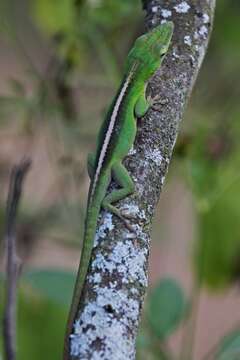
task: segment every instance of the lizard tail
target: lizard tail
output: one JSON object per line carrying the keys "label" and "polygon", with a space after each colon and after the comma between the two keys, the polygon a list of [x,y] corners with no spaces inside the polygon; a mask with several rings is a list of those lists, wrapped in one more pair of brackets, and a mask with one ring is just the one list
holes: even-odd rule
{"label": "lizard tail", "polygon": [[73,327],[73,323],[80,306],[82,298],[82,294],[85,281],[92,253],[96,231],[99,213],[100,213],[101,203],[108,185],[108,177],[102,176],[99,182],[101,183],[96,188],[93,196],[93,200],[89,202],[85,223],[84,236],[80,262],[77,275],[74,289],[73,296],[68,319],[67,324],[67,328],[65,336],[64,347],[64,360],[68,360],[70,355],[69,346],[70,348],[70,336],[72,332]]}

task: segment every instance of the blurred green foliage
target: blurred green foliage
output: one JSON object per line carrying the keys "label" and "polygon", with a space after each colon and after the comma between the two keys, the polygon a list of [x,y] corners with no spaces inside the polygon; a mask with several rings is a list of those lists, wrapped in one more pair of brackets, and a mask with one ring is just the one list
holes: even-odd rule
{"label": "blurred green foliage", "polygon": [[126,0],[119,2],[108,0],[87,1],[61,0],[63,1],[33,0],[32,5],[33,15],[42,31],[57,39],[56,44],[58,49],[64,58],[76,65],[87,63],[90,57],[92,57],[94,52],[98,55],[103,67],[110,76],[118,80],[120,75],[117,66],[113,50],[121,39],[121,32],[127,24],[131,22],[131,27],[134,28],[134,23],[139,22],[140,14],[140,0],[133,0],[130,2]]}
{"label": "blurred green foliage", "polygon": [[[44,353],[44,359],[49,360],[60,359],[62,355],[62,351],[65,323],[66,325],[67,306],[59,305],[58,302],[53,302],[51,298],[46,297],[43,293],[41,297],[38,292],[36,292],[32,289],[22,284],[19,294],[18,303],[17,332],[17,340],[18,360],[29,359],[41,360]],[[2,319],[3,303],[1,300],[0,305],[0,314]],[[0,350],[2,347],[2,341],[0,341]]]}
{"label": "blurred green foliage", "polygon": [[216,360],[237,360],[240,356],[240,332],[239,330],[235,330],[228,335],[224,337],[219,345],[218,350],[216,356]]}
{"label": "blurred green foliage", "polygon": [[239,218],[240,174],[236,165],[240,162],[239,151],[239,145],[237,139],[240,131],[236,129],[232,134],[231,129],[221,130],[215,125],[213,129],[209,128],[198,127],[198,133],[197,137],[193,139],[194,143],[189,151],[189,156],[186,160],[186,166],[188,178],[193,194],[195,201],[195,205],[198,217],[198,225],[199,229],[194,260],[198,281],[212,288],[222,288],[232,285],[237,278],[238,272],[240,269],[238,265],[239,258],[240,242],[238,216]]}
{"label": "blurred green foliage", "polygon": [[185,316],[187,308],[187,302],[181,286],[172,278],[164,278],[158,282],[147,298],[145,315],[142,321],[142,327],[138,335],[137,344],[137,360],[152,359],[156,359],[163,360],[172,359],[173,356],[167,346],[167,339],[178,327]]}
{"label": "blurred green foliage", "polygon": [[192,192],[197,219],[198,228],[196,232],[195,247],[193,259],[196,280],[200,286],[206,286],[214,290],[223,290],[235,284],[239,277],[240,231],[238,220],[240,209],[239,197],[240,193],[240,173],[239,169],[240,159],[239,153],[240,117],[240,105],[238,100],[240,95],[239,80],[239,63],[240,47],[238,39],[239,32],[237,19],[240,14],[240,8],[239,3],[231,0],[221,0],[217,2],[214,28],[207,56],[195,89],[190,106],[188,109],[184,126],[184,133],[187,138],[186,150],[180,160],[181,164],[185,165],[182,171]]}
{"label": "blurred green foliage", "polygon": [[185,310],[186,305],[182,289],[173,279],[164,279],[157,284],[150,295],[147,310],[147,318],[150,326],[157,337],[161,339],[165,339],[177,326],[180,322],[183,317]]}
{"label": "blurred green foliage", "polygon": [[49,270],[46,269],[42,270],[35,270],[29,271],[24,273],[22,277],[22,281],[31,286],[31,288],[35,290],[42,296],[50,300],[55,303],[60,305],[64,305],[68,307],[70,306],[71,296],[73,289],[75,277],[73,273],[56,270]]}
{"label": "blurred green foliage", "polygon": [[43,31],[51,35],[55,35],[60,32],[65,34],[73,32],[73,28],[75,16],[75,0],[64,0],[60,1],[60,2],[56,0],[52,1],[44,0],[34,0],[31,5],[33,8],[34,16],[37,22],[40,26]]}

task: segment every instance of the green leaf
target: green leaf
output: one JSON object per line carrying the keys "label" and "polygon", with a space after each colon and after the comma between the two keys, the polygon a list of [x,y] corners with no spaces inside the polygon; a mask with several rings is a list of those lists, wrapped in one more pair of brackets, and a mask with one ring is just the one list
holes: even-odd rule
{"label": "green leaf", "polygon": [[224,337],[217,353],[217,355],[216,360],[238,360],[240,357],[240,331],[238,330],[237,330]]}
{"label": "green leaf", "polygon": [[183,292],[181,288],[174,279],[162,279],[159,283],[154,289],[151,293],[147,308],[147,317],[150,325],[152,329],[156,336],[162,339],[169,335],[179,324],[185,312],[186,304],[185,298]]}
{"label": "green leaf", "polygon": [[41,27],[46,33],[53,35],[59,32],[67,32],[73,28],[74,20],[74,0],[50,0],[52,1],[46,0],[35,0],[33,3],[33,10],[34,16]]}
{"label": "green leaf", "polygon": [[59,304],[65,305],[69,305],[71,298],[72,293],[74,284],[75,276],[73,273],[55,270],[35,270],[27,272],[23,275],[23,279],[26,283],[30,284],[33,289],[38,291],[41,295]]}
{"label": "green leaf", "polygon": [[240,188],[240,181],[237,181],[220,194],[214,205],[206,211],[199,214],[199,239],[196,243],[195,255],[194,262],[197,276],[202,283],[213,290],[222,289],[226,287],[231,286],[234,280],[239,277],[240,240],[239,231],[239,214],[240,208],[239,204]]}
{"label": "green leaf", "polygon": [[136,343],[137,349],[141,349],[148,348],[151,344],[151,340],[150,336],[147,332],[142,329],[141,329],[138,334]]}

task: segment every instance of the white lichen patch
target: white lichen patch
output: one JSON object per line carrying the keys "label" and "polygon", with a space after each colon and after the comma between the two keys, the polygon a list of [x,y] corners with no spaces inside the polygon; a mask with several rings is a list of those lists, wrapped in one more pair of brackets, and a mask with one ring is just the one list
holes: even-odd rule
{"label": "white lichen patch", "polygon": [[102,254],[97,254],[93,262],[92,263],[92,268],[95,269],[101,270],[101,272],[105,272],[106,271],[110,273],[110,274],[116,269],[116,265],[113,263],[109,261],[106,261],[106,260]]}
{"label": "white lichen patch", "polygon": [[100,274],[99,273],[95,273],[89,277],[89,282],[96,284],[99,284],[100,283],[102,278]]}
{"label": "white lichen patch", "polygon": [[104,213],[102,220],[102,224],[100,225],[96,234],[94,242],[94,246],[97,246],[99,238],[103,238],[105,237],[107,232],[110,231],[112,231],[114,229],[114,225],[112,221],[112,216],[114,216],[110,213],[106,212],[107,213]]}
{"label": "white lichen patch", "polygon": [[200,46],[196,45],[196,50],[197,50],[199,55],[198,58],[198,66],[200,67],[203,61],[205,53],[205,49],[204,45]]}
{"label": "white lichen patch", "polygon": [[205,37],[207,37],[208,31],[207,27],[205,25],[201,26],[201,27],[198,32],[200,36]]}
{"label": "white lichen patch", "polygon": [[161,179],[161,185],[163,185],[165,181],[165,177],[164,175]]}
{"label": "white lichen patch", "polygon": [[153,6],[151,10],[152,10],[153,13],[157,13],[158,11],[158,6]]}
{"label": "white lichen patch", "polygon": [[164,18],[168,18],[172,16],[172,12],[170,10],[166,9],[162,9],[161,12],[162,17]]}
{"label": "white lichen patch", "polygon": [[184,36],[184,43],[189,46],[193,45],[192,44],[192,41],[190,36],[189,35],[185,35],[187,36]]}
{"label": "white lichen patch", "polygon": [[[103,287],[102,291],[94,302],[89,302],[85,307],[81,315],[79,320],[74,323],[74,332],[70,336],[70,345],[71,355],[83,359],[89,358],[89,350],[92,349],[91,355],[91,359],[114,359],[118,360],[133,359],[135,356],[134,341],[129,338],[129,333],[128,329],[131,327],[132,323],[137,321],[139,314],[139,307],[138,302],[128,297],[120,291],[114,291],[104,288]],[[117,320],[111,313],[107,313],[103,306],[106,305],[120,314],[124,314],[125,321]],[[98,344],[95,349],[94,345]]]}
{"label": "white lichen patch", "polygon": [[115,282],[110,282],[109,285],[110,288],[112,289],[116,288],[117,284],[117,281],[113,281]]}
{"label": "white lichen patch", "polygon": [[154,149],[153,151],[149,151],[146,155],[147,160],[149,160],[149,159],[153,161],[157,166],[160,166],[162,162],[163,158],[159,149]]}
{"label": "white lichen patch", "polygon": [[172,150],[173,150],[176,144],[177,139],[177,135],[176,137],[175,135],[172,146]]}
{"label": "white lichen patch", "polygon": [[175,6],[174,5],[174,9],[175,9],[177,13],[187,13],[189,11],[190,7],[190,5],[185,1],[184,1],[179,4]]}
{"label": "white lichen patch", "polygon": [[130,291],[132,295],[138,295],[139,292],[137,288],[131,288]]}
{"label": "white lichen patch", "polygon": [[201,38],[206,38],[208,34],[208,28],[204,25],[202,26],[201,26],[199,30],[194,32],[194,39],[197,40]]}
{"label": "white lichen patch", "polygon": [[131,283],[136,281],[143,286],[147,286],[147,280],[146,275],[144,270],[144,266],[146,262],[147,252],[146,248],[141,249],[135,246],[133,241],[129,240],[116,244],[111,253],[105,258],[102,254],[98,254],[92,264],[92,269],[95,271],[100,270],[103,272],[109,272],[111,275],[113,271],[115,271],[122,275],[121,276],[123,283]]}
{"label": "white lichen patch", "polygon": [[208,14],[204,13],[206,14],[203,14],[203,22],[204,24],[208,24],[210,22],[210,18]]}
{"label": "white lichen patch", "polygon": [[[118,315],[124,313],[124,318],[126,319],[130,318],[133,321],[137,321],[139,314],[139,302],[127,296],[126,292],[122,290],[110,289],[106,287],[105,287],[98,289],[98,292],[96,300],[96,304],[100,306],[102,308],[108,306],[112,307],[111,308],[111,312],[113,312]],[[125,310],[127,307],[127,313]]]}

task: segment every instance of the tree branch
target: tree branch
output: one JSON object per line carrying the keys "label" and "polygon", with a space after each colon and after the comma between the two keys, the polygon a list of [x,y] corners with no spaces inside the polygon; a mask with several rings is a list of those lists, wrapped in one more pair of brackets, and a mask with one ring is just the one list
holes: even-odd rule
{"label": "tree branch", "polygon": [[149,250],[151,223],[155,208],[159,199],[174,147],[180,122],[186,105],[206,51],[213,20],[215,0],[156,0],[150,1],[144,0],[144,7],[147,12],[146,22],[148,28],[158,25],[163,20],[172,20],[175,25],[174,34],[171,47],[161,68],[151,81],[148,88],[152,95],[160,94],[160,100],[157,108],[151,109],[145,117],[138,122],[138,132],[134,147],[125,161],[126,166],[135,182],[136,193],[118,205],[122,209],[136,216],[136,235],[129,232],[121,221],[106,212],[102,212],[86,284],[82,303],[75,321],[74,330],[71,336],[71,359],[114,359],[123,360],[135,358],[135,343],[143,301],[147,286],[147,267]]}
{"label": "tree branch", "polygon": [[16,222],[18,205],[21,197],[23,181],[30,167],[30,160],[24,159],[17,165],[13,167],[10,177],[10,181],[9,188],[6,211],[6,231],[5,236],[7,260],[6,269],[6,297],[3,324],[3,328],[4,348],[6,360],[14,360],[16,357],[16,312],[17,292],[17,288],[20,266],[20,261],[17,255],[16,244]]}

